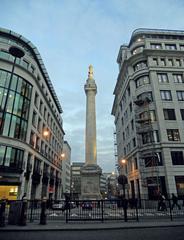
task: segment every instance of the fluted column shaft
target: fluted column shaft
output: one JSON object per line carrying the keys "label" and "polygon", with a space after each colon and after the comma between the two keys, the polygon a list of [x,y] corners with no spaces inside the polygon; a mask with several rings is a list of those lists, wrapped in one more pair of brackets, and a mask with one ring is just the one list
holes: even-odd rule
{"label": "fluted column shaft", "polygon": [[[94,81],[92,85],[88,83],[85,85],[86,99],[86,126],[85,145],[85,164],[97,164],[96,149],[96,114],[95,101],[96,89],[96,85]],[[93,80],[90,80],[86,82],[90,82]]]}

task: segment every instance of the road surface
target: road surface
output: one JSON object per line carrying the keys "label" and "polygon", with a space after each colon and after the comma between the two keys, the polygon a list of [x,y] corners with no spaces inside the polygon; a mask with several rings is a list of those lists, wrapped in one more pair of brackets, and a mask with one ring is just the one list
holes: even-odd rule
{"label": "road surface", "polygon": [[18,232],[0,232],[0,239],[3,240],[60,240],[99,240],[97,239],[104,240],[124,240],[122,239],[129,240],[184,240],[184,227],[180,227],[174,227],[150,228],[138,229],[134,229],[104,230],[88,230],[76,231],[32,231],[28,232],[24,231]]}

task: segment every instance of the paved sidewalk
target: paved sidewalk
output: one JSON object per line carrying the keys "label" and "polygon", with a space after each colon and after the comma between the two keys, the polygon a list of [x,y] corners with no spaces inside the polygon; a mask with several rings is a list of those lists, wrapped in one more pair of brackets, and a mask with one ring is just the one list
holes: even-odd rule
{"label": "paved sidewalk", "polygon": [[28,223],[27,226],[6,225],[6,226],[2,228],[1,226],[0,231],[8,231],[6,232],[15,231],[76,231],[97,230],[101,230],[106,229],[104,230],[112,229],[116,229],[147,228],[167,227],[171,227],[184,226],[184,221],[180,220],[181,221],[156,221],[158,222],[148,221],[136,222],[112,221],[103,223],[99,222],[72,222],[68,223],[53,221],[48,222],[47,225],[41,225],[35,222],[36,223]]}

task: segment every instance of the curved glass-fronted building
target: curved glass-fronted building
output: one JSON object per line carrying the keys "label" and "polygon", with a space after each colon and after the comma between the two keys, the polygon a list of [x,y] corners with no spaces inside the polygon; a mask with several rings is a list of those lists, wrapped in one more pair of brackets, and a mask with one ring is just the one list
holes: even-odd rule
{"label": "curved glass-fronted building", "polygon": [[[20,199],[26,191],[27,199],[39,199],[45,196],[49,198],[57,199],[61,197],[62,186],[61,182],[62,162],[63,139],[64,135],[62,119],[60,115],[62,113],[62,109],[51,82],[40,55],[37,49],[31,42],[20,35],[9,30],[0,28],[0,198],[15,199]],[[20,49],[23,53],[23,57],[17,57],[9,50],[12,46],[16,49]]]}

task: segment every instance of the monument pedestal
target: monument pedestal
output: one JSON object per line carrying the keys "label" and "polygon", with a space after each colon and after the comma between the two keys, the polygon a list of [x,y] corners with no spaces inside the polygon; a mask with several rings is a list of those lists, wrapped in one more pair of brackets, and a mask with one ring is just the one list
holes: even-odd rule
{"label": "monument pedestal", "polygon": [[94,164],[88,164],[81,168],[81,200],[101,200],[100,185],[100,177],[102,173],[102,171],[100,167],[98,165]]}

